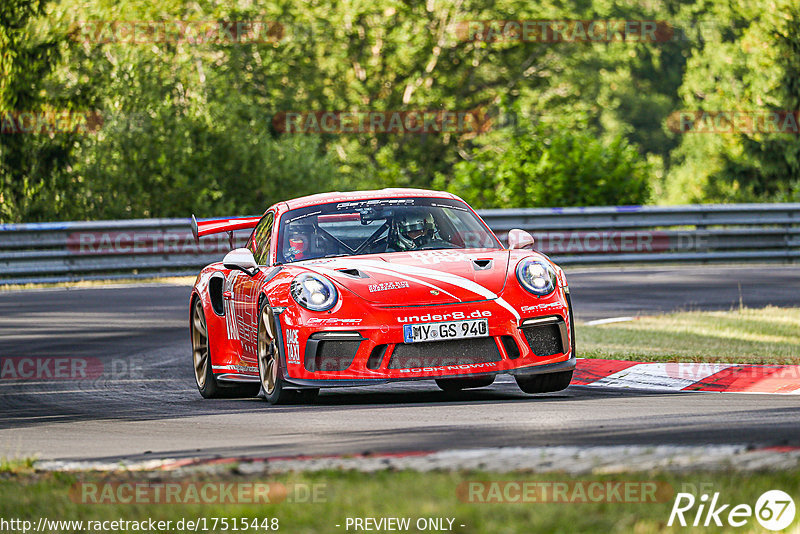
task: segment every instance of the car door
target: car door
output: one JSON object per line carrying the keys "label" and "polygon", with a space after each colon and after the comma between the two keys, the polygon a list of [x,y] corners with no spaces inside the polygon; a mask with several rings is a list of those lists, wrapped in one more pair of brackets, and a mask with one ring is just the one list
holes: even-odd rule
{"label": "car door", "polygon": [[[232,309],[235,326],[242,349],[241,357],[243,361],[250,365],[256,365],[257,359],[256,345],[257,341],[258,311],[258,294],[264,279],[264,274],[259,270],[254,277],[240,271],[234,271],[228,276],[230,305]],[[274,217],[273,212],[267,212],[255,228],[248,241],[247,247],[253,254],[257,264],[261,266],[270,264],[269,255]]]}

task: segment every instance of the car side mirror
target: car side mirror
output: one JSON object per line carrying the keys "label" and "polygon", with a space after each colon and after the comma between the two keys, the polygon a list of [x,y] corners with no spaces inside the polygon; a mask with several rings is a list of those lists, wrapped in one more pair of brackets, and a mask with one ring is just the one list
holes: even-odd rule
{"label": "car side mirror", "polygon": [[534,237],[529,233],[520,229],[513,229],[508,232],[508,245],[511,250],[528,248],[533,249],[534,243]]}
{"label": "car side mirror", "polygon": [[223,260],[224,267],[228,269],[238,269],[253,277],[256,274],[258,266],[252,253],[248,248],[239,248],[231,251],[226,254]]}

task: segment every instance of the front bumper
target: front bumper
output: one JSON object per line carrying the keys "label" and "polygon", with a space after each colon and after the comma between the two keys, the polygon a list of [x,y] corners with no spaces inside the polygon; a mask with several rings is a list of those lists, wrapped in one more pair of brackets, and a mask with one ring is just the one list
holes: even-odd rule
{"label": "front bumper", "polygon": [[[284,360],[284,379],[291,384],[301,387],[359,386],[397,381],[504,374],[528,375],[567,371],[575,368],[573,332],[567,294],[560,288],[547,299],[538,300],[535,309],[513,306],[499,299],[434,307],[370,308],[323,316],[309,316],[305,311],[289,308],[278,316]],[[419,343],[404,343],[403,324],[433,323],[455,319],[483,317],[488,319],[488,337]],[[358,317],[370,318],[368,323]]]}
{"label": "front bumper", "polygon": [[[287,378],[286,380],[293,385],[301,387],[353,387],[384,384],[397,381],[426,380],[433,378],[464,378],[464,374],[452,375],[421,376],[404,378],[362,379],[312,380]],[[504,374],[527,376],[573,371],[576,367],[577,358],[573,356],[564,361],[548,364],[538,364],[527,367],[523,367],[487,373],[480,373],[481,376]]]}

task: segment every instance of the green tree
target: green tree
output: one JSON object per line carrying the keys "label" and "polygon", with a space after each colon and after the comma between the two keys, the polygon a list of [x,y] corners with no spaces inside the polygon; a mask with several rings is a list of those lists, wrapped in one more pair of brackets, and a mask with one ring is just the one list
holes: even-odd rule
{"label": "green tree", "polygon": [[[708,26],[708,33],[702,47],[697,48],[689,60],[680,93],[685,109],[711,112],[736,111],[762,115],[771,111],[797,111],[800,107],[800,6],[791,0],[773,0],[766,3],[752,0],[746,2],[716,3],[706,7],[717,24]],[[668,177],[666,201],[671,202],[718,202],[796,200],[800,197],[800,141],[798,136],[767,132],[769,131],[740,131],[736,133],[685,133],[672,155],[676,163]]]}
{"label": "green tree", "polygon": [[518,127],[497,132],[495,136],[503,137],[502,143],[495,139],[475,154],[473,159],[456,164],[453,179],[449,182],[441,175],[436,185],[444,186],[476,207],[484,208],[581,206],[596,205],[625,205],[646,203],[649,195],[649,169],[636,150],[621,135],[606,141],[597,137],[584,121],[576,123],[533,123],[525,121]]}
{"label": "green tree", "polygon": [[[15,117],[20,113],[40,113],[46,111],[66,112],[79,110],[85,100],[72,94],[53,91],[51,75],[61,56],[61,47],[66,39],[64,33],[52,32],[43,24],[46,0],[4,0],[0,5],[0,111],[6,118]],[[71,199],[76,187],[66,172],[77,137],[71,133],[0,133],[0,221],[15,221],[51,217],[60,211],[69,211]]]}

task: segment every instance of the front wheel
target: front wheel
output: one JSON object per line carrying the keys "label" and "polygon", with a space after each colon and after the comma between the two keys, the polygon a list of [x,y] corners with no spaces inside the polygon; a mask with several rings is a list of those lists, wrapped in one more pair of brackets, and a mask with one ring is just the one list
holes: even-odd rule
{"label": "front wheel", "polygon": [[560,391],[566,389],[569,385],[573,376],[573,370],[546,374],[523,376],[525,375],[515,376],[515,380],[522,391],[526,393],[544,393]]}
{"label": "front wheel", "polygon": [[319,389],[287,389],[282,370],[280,354],[274,337],[277,325],[269,307],[265,304],[262,308],[259,315],[257,342],[258,365],[261,388],[267,401],[272,405],[311,402],[318,394]]}
{"label": "front wheel", "polygon": [[489,386],[494,382],[496,376],[492,375],[491,376],[463,378],[455,378],[437,379],[435,380],[438,387],[444,391],[448,392],[459,391],[465,389],[477,388]]}

